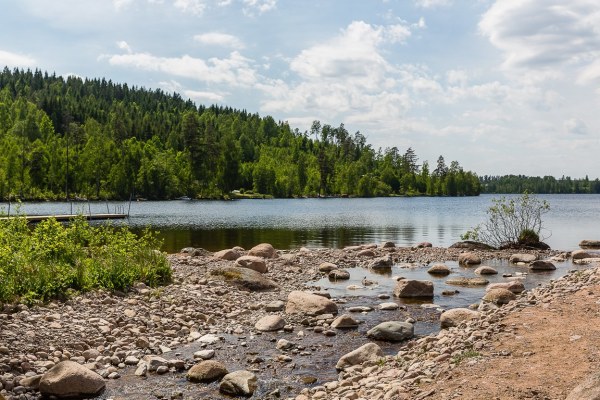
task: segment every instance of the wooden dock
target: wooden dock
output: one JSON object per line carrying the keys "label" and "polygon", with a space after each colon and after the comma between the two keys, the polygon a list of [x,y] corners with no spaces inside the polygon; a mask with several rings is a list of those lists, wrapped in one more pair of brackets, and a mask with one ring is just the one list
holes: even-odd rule
{"label": "wooden dock", "polygon": [[[128,214],[116,213],[106,213],[104,214],[69,214],[47,215],[36,215],[18,216],[26,219],[26,220],[30,222],[40,222],[52,218],[56,219],[58,221],[68,221],[77,217],[81,216],[89,220],[101,220],[122,219],[126,219]],[[0,220],[5,220],[16,216],[6,216],[4,217],[0,217]]]}

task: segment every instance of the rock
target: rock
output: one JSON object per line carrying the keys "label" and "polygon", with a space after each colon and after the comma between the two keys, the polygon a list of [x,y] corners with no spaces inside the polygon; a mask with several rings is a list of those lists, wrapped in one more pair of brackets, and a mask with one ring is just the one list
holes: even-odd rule
{"label": "rock", "polygon": [[332,271],[333,270],[338,269],[337,265],[329,262],[324,262],[320,264],[318,268],[320,273],[321,272],[324,273],[328,273]]}
{"label": "rock", "polygon": [[389,254],[383,257],[377,258],[369,262],[368,267],[368,268],[373,269],[378,269],[391,268],[393,264],[393,262],[392,258]]}
{"label": "rock", "polygon": [[252,396],[257,387],[257,379],[255,374],[251,372],[243,370],[239,370],[225,375],[219,385],[219,390],[223,393],[235,396]]}
{"label": "rock", "polygon": [[488,284],[490,282],[486,279],[482,278],[476,278],[456,277],[458,278],[452,278],[448,279],[445,283],[449,285],[464,286],[484,286]]}
{"label": "rock", "polygon": [[492,289],[487,292],[484,296],[482,300],[485,302],[489,302],[498,305],[506,304],[513,300],[517,299],[516,298],[515,294],[507,289],[498,288],[496,289]]}
{"label": "rock", "polygon": [[554,264],[548,261],[538,260],[536,260],[529,265],[529,269],[532,271],[546,271],[555,270],[556,268]]}
{"label": "rock", "polygon": [[234,261],[238,259],[241,255],[241,253],[236,250],[232,249],[225,249],[220,251],[213,254],[214,258],[223,260]]}
{"label": "rock", "polygon": [[583,248],[589,248],[600,249],[600,240],[582,240],[579,244],[580,247]]}
{"label": "rock", "polygon": [[566,398],[566,400],[596,400],[600,399],[600,374],[594,373],[588,377],[588,378],[573,389]]}
{"label": "rock", "polygon": [[366,249],[359,251],[357,254],[358,257],[373,257],[375,256],[375,252],[373,250],[369,249]]}
{"label": "rock", "polygon": [[291,349],[294,345],[293,343],[287,340],[282,338],[283,339],[279,339],[276,345],[276,348],[280,350],[286,350]]}
{"label": "rock", "polygon": [[194,353],[193,356],[196,359],[208,360],[213,358],[215,354],[215,350],[211,349],[207,349],[209,350],[201,350]]}
{"label": "rock", "polygon": [[474,270],[475,275],[476,274],[483,275],[494,275],[498,274],[498,271],[492,267],[488,266],[481,266]]}
{"label": "rock", "polygon": [[142,358],[147,365],[150,372],[155,371],[160,367],[163,366],[168,366],[168,360],[162,357],[154,355],[147,355]]}
{"label": "rock", "polygon": [[249,250],[248,255],[261,257],[266,258],[277,258],[278,256],[277,252],[276,251],[272,245],[267,243],[263,243],[256,246]]}
{"label": "rock", "polygon": [[204,360],[195,365],[191,367],[186,376],[189,381],[196,382],[212,382],[220,379],[228,374],[228,372],[224,364],[218,361],[210,360]]}
{"label": "rock", "polygon": [[432,281],[410,280],[406,279],[398,280],[394,289],[394,296],[402,298],[429,297],[433,297],[434,293],[434,287]]}
{"label": "rock", "polygon": [[267,265],[264,259],[260,257],[248,255],[246,256],[242,256],[237,259],[235,263],[235,267],[247,268],[256,271],[260,273],[266,273],[268,270]]}
{"label": "rock", "polygon": [[511,255],[509,261],[512,263],[516,264],[520,262],[525,263],[530,263],[536,260],[537,259],[537,255],[533,254],[523,254],[517,253],[519,254],[515,254]]}
{"label": "rock", "polygon": [[440,263],[436,264],[435,264],[427,270],[428,273],[432,275],[447,275],[451,273],[451,271],[449,267],[444,264],[438,264]]}
{"label": "rock", "polygon": [[389,248],[394,248],[396,247],[395,243],[390,241],[385,241],[387,242],[382,243],[381,247],[384,248],[391,249]]}
{"label": "rock", "polygon": [[286,308],[286,314],[295,314],[300,313],[312,315],[326,314],[328,313],[337,314],[338,310],[337,305],[332,301],[322,296],[302,291],[293,291],[289,293]]}
{"label": "rock", "polygon": [[481,264],[482,260],[481,259],[477,254],[470,252],[460,253],[458,260],[459,264],[464,265],[474,265]]}
{"label": "rock", "polygon": [[270,312],[274,312],[283,311],[285,307],[285,303],[284,302],[280,300],[276,300],[265,305],[265,311]]}
{"label": "rock", "polygon": [[331,280],[346,280],[350,279],[350,274],[349,272],[345,270],[336,269],[329,272],[328,277]]}
{"label": "rock", "polygon": [[368,343],[351,352],[346,354],[339,359],[336,365],[336,369],[341,370],[352,366],[361,364],[367,361],[377,361],[385,355],[382,350],[376,343]]}
{"label": "rock", "polygon": [[421,242],[416,245],[415,244],[415,248],[430,248],[432,247],[432,243],[428,242]]}
{"label": "rock", "polygon": [[378,340],[394,342],[402,341],[414,337],[414,327],[411,323],[396,321],[388,321],[379,324],[368,331],[367,332],[367,337],[374,340]]}
{"label": "rock", "polygon": [[467,249],[472,250],[494,250],[494,247],[491,246],[484,243],[477,242],[473,241],[461,241],[463,242],[459,242],[455,243],[448,248],[452,248]]}
{"label": "rock", "polygon": [[348,314],[345,314],[338,317],[331,323],[331,328],[341,329],[357,328],[359,324],[358,321]]}
{"label": "rock", "polygon": [[378,306],[380,310],[395,310],[399,308],[399,306],[397,303],[391,302],[386,302],[388,303],[383,303]]}
{"label": "rock", "polygon": [[220,337],[214,334],[210,334],[210,333],[202,336],[197,340],[198,342],[208,344],[213,344],[218,343],[221,339]]}
{"label": "rock", "polygon": [[594,258],[598,256],[596,255],[595,255],[585,250],[574,250],[571,255],[573,260],[577,260],[589,258]]}
{"label": "rock", "polygon": [[282,329],[286,323],[284,319],[278,315],[268,315],[261,318],[260,320],[256,322],[255,327],[257,330],[266,332],[271,331],[276,331]]}
{"label": "rock", "polygon": [[499,288],[506,289],[512,292],[513,293],[518,294],[524,291],[525,289],[523,282],[520,280],[514,280],[514,281],[494,283],[491,284],[486,287],[486,291],[489,291],[493,289],[497,289]]}
{"label": "rock", "polygon": [[105,387],[104,379],[100,375],[77,363],[72,361],[62,361],[57,364],[42,376],[39,385],[39,390],[42,395],[47,396],[55,396],[60,398],[96,395],[100,393]]}
{"label": "rock", "polygon": [[223,267],[218,267],[209,271],[209,280],[220,280],[239,287],[241,289],[251,291],[269,291],[279,289],[279,286],[273,281],[265,277],[260,273],[250,269],[231,266],[227,266]]}
{"label": "rock", "polygon": [[440,325],[442,329],[451,327],[455,327],[461,324],[460,323],[474,319],[478,319],[481,315],[479,312],[465,308],[455,308],[443,312],[440,316]]}

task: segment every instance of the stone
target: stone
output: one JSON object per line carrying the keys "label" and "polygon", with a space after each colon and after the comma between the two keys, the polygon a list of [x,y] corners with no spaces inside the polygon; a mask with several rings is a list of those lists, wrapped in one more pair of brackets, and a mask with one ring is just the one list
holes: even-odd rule
{"label": "stone", "polygon": [[201,350],[194,353],[193,356],[196,359],[208,360],[213,358],[215,354],[215,350],[213,349],[210,349],[206,350]]}
{"label": "stone", "polygon": [[498,274],[498,272],[495,268],[488,266],[481,266],[476,269],[475,269],[474,273],[480,275],[494,275]]}
{"label": "stone", "polygon": [[287,340],[282,338],[283,339],[279,339],[276,345],[276,348],[280,350],[286,350],[291,349],[294,345],[293,343]]}
{"label": "stone", "polygon": [[283,311],[285,307],[285,303],[284,302],[280,300],[276,300],[265,305],[265,311],[270,312],[274,312]]}
{"label": "stone", "polygon": [[328,273],[336,269],[338,269],[337,265],[329,262],[324,262],[320,264],[318,268],[319,272],[326,273]]}
{"label": "stone", "polygon": [[148,371],[153,372],[151,371],[156,371],[159,367],[164,366],[168,366],[168,360],[162,357],[154,355],[147,355],[142,358],[142,359],[148,366]]}
{"label": "stone", "polygon": [[566,400],[596,400],[600,399],[600,373],[594,373],[585,380],[575,387],[569,394],[566,398]]}
{"label": "stone", "polygon": [[579,244],[580,247],[583,248],[589,248],[600,249],[600,240],[582,240]]}
{"label": "stone", "polygon": [[488,284],[490,282],[486,279],[482,278],[476,278],[456,277],[458,278],[453,278],[446,280],[446,284],[450,285],[461,286],[484,286]]}
{"label": "stone", "polygon": [[387,242],[383,242],[381,246],[383,248],[389,249],[394,248],[396,247],[395,243],[390,241],[385,241]]}
{"label": "stone", "polygon": [[368,268],[373,269],[384,269],[391,268],[393,265],[393,260],[392,258],[389,254],[385,256],[378,258],[375,259],[370,261],[368,265]]}
{"label": "stone", "polygon": [[428,242],[421,242],[416,245],[415,244],[415,248],[430,248],[432,247],[432,243]]}
{"label": "stone", "polygon": [[461,241],[463,242],[458,242],[453,244],[448,248],[455,248],[473,250],[494,250],[495,248],[487,244],[479,242],[471,241]]}
{"label": "stone", "polygon": [[238,259],[242,254],[238,251],[233,249],[225,249],[220,251],[213,254],[214,258],[223,260],[234,261]]}
{"label": "stone", "polygon": [[277,258],[278,256],[277,252],[276,251],[272,245],[267,243],[263,243],[256,246],[255,246],[249,250],[248,255],[261,257],[266,258]]}
{"label": "stone", "polygon": [[266,273],[268,270],[268,268],[264,258],[248,255],[246,256],[242,256],[237,259],[235,263],[235,267],[246,268],[256,271],[260,273]]}
{"label": "stone", "polygon": [[414,337],[414,328],[413,324],[399,321],[387,321],[382,323],[381,323],[367,331],[367,337],[374,340],[379,340],[393,342],[398,342]]}
{"label": "stone", "polygon": [[235,396],[252,396],[257,387],[257,379],[255,374],[249,371],[243,370],[238,370],[230,373],[224,376],[219,385],[220,392]]}
{"label": "stone", "polygon": [[207,344],[213,344],[218,343],[221,339],[220,337],[214,334],[207,334],[202,336],[196,341]]}
{"label": "stone", "polygon": [[529,265],[529,269],[532,271],[545,271],[556,270],[556,268],[554,264],[548,261],[538,260],[536,260]]}
{"label": "stone", "polygon": [[482,261],[480,257],[475,253],[470,252],[460,253],[458,260],[459,264],[464,265],[474,265],[481,264]]}
{"label": "stone", "polygon": [[359,251],[357,254],[358,257],[373,257],[375,256],[375,252],[373,250],[369,249],[366,249]]}
{"label": "stone", "polygon": [[518,294],[524,291],[525,289],[523,282],[519,279],[520,280],[515,280],[507,282],[492,283],[486,287],[486,291],[499,288],[506,289],[516,294]]}
{"label": "stone", "polygon": [[256,322],[255,327],[257,330],[265,332],[273,331],[277,331],[283,328],[286,324],[284,319],[278,315],[268,315],[263,317],[258,321]]}
{"label": "stone", "polygon": [[208,276],[208,280],[220,280],[238,287],[243,290],[254,291],[270,291],[279,289],[279,286],[273,281],[265,277],[260,273],[251,269],[232,266],[226,266],[224,267],[218,267],[209,271]]}
{"label": "stone", "polygon": [[224,364],[218,361],[212,360],[205,360],[198,363],[191,367],[186,376],[187,379],[193,382],[212,382],[220,379],[228,374],[228,372]]}
{"label": "stone", "polygon": [[447,275],[451,273],[451,271],[449,267],[444,264],[437,263],[439,264],[435,264],[428,269],[427,272],[432,275]]}
{"label": "stone", "polygon": [[332,301],[322,296],[321,296],[307,292],[299,291],[291,291],[288,296],[288,300],[286,306],[286,314],[302,314],[317,315],[330,313],[333,314],[337,314],[338,310],[337,305]]}
{"label": "stone", "polygon": [[369,361],[375,362],[384,357],[384,354],[382,350],[377,344],[373,343],[368,343],[351,352],[344,355],[339,359],[336,365],[336,369],[340,370]]}
{"label": "stone", "polygon": [[537,255],[533,254],[522,254],[518,253],[510,256],[509,261],[514,264],[520,263],[529,263],[534,261],[537,259]]}
{"label": "stone", "polygon": [[462,322],[477,319],[482,315],[479,312],[465,308],[455,308],[443,312],[440,316],[440,325],[442,329],[446,328],[455,327],[461,324]]}
{"label": "stone", "polygon": [[594,258],[598,256],[596,255],[595,255],[585,250],[576,250],[572,252],[571,256],[573,260],[577,260],[589,258]]}
{"label": "stone", "polygon": [[496,289],[492,289],[487,292],[484,296],[482,300],[485,302],[489,302],[498,305],[506,304],[513,300],[517,299],[516,298],[515,294],[507,289],[498,288]]}
{"label": "stone", "polygon": [[350,274],[349,272],[345,270],[336,269],[331,271],[328,274],[328,278],[335,281],[338,280],[346,280],[350,279]]}
{"label": "stone", "polygon": [[380,310],[395,310],[399,308],[399,306],[397,303],[391,302],[385,302],[387,303],[382,303],[378,306]]}
{"label": "stone", "polygon": [[331,324],[332,329],[333,328],[340,329],[346,329],[355,328],[359,325],[358,321],[348,314],[343,314],[335,319]]}
{"label": "stone", "polygon": [[61,361],[43,375],[39,383],[39,390],[42,395],[47,396],[55,396],[60,398],[71,397],[77,397],[95,395],[99,394],[105,387],[104,379],[100,375],[77,363],[72,361]]}
{"label": "stone", "polygon": [[401,279],[398,280],[394,289],[394,296],[401,298],[433,297],[434,293],[434,287],[431,281]]}

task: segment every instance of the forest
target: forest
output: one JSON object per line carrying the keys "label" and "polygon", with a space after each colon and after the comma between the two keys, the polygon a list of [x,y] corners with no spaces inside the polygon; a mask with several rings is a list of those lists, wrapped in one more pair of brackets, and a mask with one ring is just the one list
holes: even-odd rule
{"label": "forest", "polygon": [[514,193],[519,194],[525,192],[543,194],[600,194],[600,179],[590,180],[587,176],[582,179],[573,179],[568,176],[557,179],[551,176],[537,177],[532,177],[521,175],[491,176],[486,176],[480,177],[482,193]]}
{"label": "forest", "polygon": [[420,162],[412,147],[401,152],[397,147],[375,150],[360,132],[352,134],[341,124],[335,127],[315,120],[309,132],[291,128],[287,122],[277,122],[271,117],[220,106],[197,106],[179,95],[114,83],[105,79],[83,79],[72,76],[66,78],[45,72],[4,68],[0,76],[0,184],[0,199],[51,200],[71,198],[102,199],[127,199],[132,197],[149,199],[200,198],[226,198],[237,195],[255,195],[279,197],[315,196],[358,196],[363,197],[401,195],[462,196],[479,195],[480,183],[476,174],[462,169],[457,160],[447,164],[441,155],[433,168],[426,161]]}

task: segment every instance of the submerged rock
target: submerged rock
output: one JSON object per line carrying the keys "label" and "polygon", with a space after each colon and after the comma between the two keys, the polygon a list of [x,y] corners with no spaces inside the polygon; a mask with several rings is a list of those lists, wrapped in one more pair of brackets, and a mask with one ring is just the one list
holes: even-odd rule
{"label": "submerged rock", "polygon": [[429,297],[433,297],[434,293],[434,287],[432,281],[410,280],[406,279],[402,279],[397,281],[394,291],[394,296],[402,298]]}
{"label": "submerged rock", "polygon": [[432,275],[447,275],[451,273],[451,271],[449,267],[444,264],[438,263],[439,264],[435,264],[428,269],[427,272]]}
{"label": "submerged rock", "polygon": [[459,256],[458,260],[459,264],[464,265],[474,265],[481,264],[482,260],[481,259],[477,254],[471,252],[467,252],[465,253],[461,253]]}

